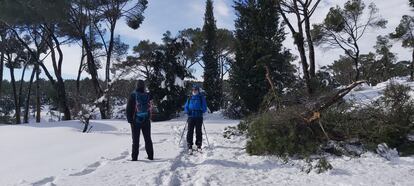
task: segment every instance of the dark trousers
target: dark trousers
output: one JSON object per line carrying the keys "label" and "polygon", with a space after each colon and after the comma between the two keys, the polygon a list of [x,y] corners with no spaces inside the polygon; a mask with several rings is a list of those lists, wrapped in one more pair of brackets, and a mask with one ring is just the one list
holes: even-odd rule
{"label": "dark trousers", "polygon": [[152,159],[154,154],[153,149],[153,145],[151,137],[151,123],[149,119],[145,119],[142,123],[131,124],[132,140],[132,155],[131,153],[132,160],[137,160],[139,152],[140,133],[141,129],[142,131],[145,143],[145,147],[148,157],[148,158]]}
{"label": "dark trousers", "polygon": [[199,118],[189,118],[188,121],[188,126],[187,139],[187,143],[189,148],[192,148],[193,144],[194,128],[196,132],[196,143],[195,143],[197,147],[201,148],[202,144],[202,130],[203,118],[201,117]]}

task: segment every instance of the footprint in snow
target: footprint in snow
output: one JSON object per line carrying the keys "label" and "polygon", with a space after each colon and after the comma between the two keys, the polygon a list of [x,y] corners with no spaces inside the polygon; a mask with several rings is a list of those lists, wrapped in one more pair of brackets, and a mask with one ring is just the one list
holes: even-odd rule
{"label": "footprint in snow", "polygon": [[82,171],[77,173],[71,174],[68,176],[83,176],[91,173],[97,170],[97,168],[101,166],[103,164],[100,162],[96,162],[88,166],[83,170]]}
{"label": "footprint in snow", "polygon": [[32,183],[33,186],[39,186],[50,185],[54,186],[55,184],[53,182],[55,179],[55,177],[51,176],[52,177],[48,177],[36,182]]}
{"label": "footprint in snow", "polygon": [[110,159],[110,161],[117,161],[127,158],[129,155],[129,151],[125,151],[123,152],[122,152],[120,156]]}

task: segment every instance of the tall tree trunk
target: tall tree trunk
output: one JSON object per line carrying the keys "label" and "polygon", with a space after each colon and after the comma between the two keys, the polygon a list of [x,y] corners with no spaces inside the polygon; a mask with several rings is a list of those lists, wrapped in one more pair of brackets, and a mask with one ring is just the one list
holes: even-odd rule
{"label": "tall tree trunk", "polygon": [[[62,77],[63,52],[61,49],[59,40],[54,36],[52,30],[50,35],[49,46],[51,53],[52,62],[54,70],[55,75],[57,79],[56,83],[54,87],[57,92],[59,99],[59,107],[60,111],[64,113],[64,117],[63,120],[71,120],[71,115],[69,107],[67,103],[67,98],[65,86],[64,81]],[[55,47],[58,52],[58,60],[56,60],[57,58],[55,51]],[[54,45],[53,43],[54,40]]]}
{"label": "tall tree trunk", "polygon": [[65,86],[64,82],[62,78],[58,78],[58,80],[56,86],[59,98],[59,104],[64,114],[64,116],[63,120],[71,120],[71,113],[69,107],[67,103],[67,98]]}
{"label": "tall tree trunk", "polygon": [[82,46],[82,54],[80,64],[78,71],[76,83],[77,94],[80,95],[80,80],[83,69],[84,62],[85,56],[86,58],[84,49]]}
{"label": "tall tree trunk", "polygon": [[15,108],[15,114],[16,124],[21,124],[20,115],[20,107],[18,99],[19,99],[18,96],[17,91],[15,78],[14,71],[14,67],[10,67],[10,73],[11,81],[13,92]]}
{"label": "tall tree trunk", "polygon": [[[112,24],[111,22],[110,35],[110,39],[107,53],[106,70],[106,89],[109,89],[110,87],[111,80],[110,73],[111,62],[113,53],[114,45],[114,37],[116,25],[116,19]],[[108,120],[110,116],[110,109],[111,111],[110,104],[110,96],[108,95],[106,95],[106,99],[105,103],[101,103],[106,105],[103,106],[106,107],[106,116]],[[110,91],[108,90],[107,90],[108,92]]]}
{"label": "tall tree trunk", "polygon": [[[86,37],[82,37],[82,41],[84,46],[85,46],[85,50],[87,55],[87,63],[89,72],[91,76],[92,80],[95,90],[96,94],[98,99],[104,96],[104,92],[101,87],[99,82],[96,64],[95,63],[95,59],[92,52],[92,48],[90,47]],[[102,120],[103,119],[108,119],[107,113],[106,102],[105,100],[97,105],[99,107]]]}
{"label": "tall tree trunk", "polygon": [[[307,61],[305,46],[304,38],[303,25],[301,17],[299,12],[295,13],[297,21],[298,26],[298,30],[297,32],[283,11],[279,1],[279,5],[278,7],[279,11],[282,16],[283,19],[288,26],[291,31],[292,35],[294,39],[294,43],[298,48],[298,50],[300,55],[300,59],[302,66],[303,74],[307,88],[308,95],[309,94],[313,94],[313,88],[310,77],[309,70],[309,65]],[[293,0],[294,6],[294,8],[298,10],[297,0]]]}
{"label": "tall tree trunk", "polygon": [[411,80],[414,80],[414,51],[413,49],[412,56],[411,71]]}
{"label": "tall tree trunk", "polygon": [[271,76],[271,71],[268,65],[264,65],[266,72],[266,78],[271,88],[272,93],[273,91],[274,96],[278,95],[277,94],[276,90],[277,92],[277,90]]}
{"label": "tall tree trunk", "polygon": [[41,117],[41,108],[40,91],[40,70],[38,65],[37,64],[35,68],[36,70],[36,123],[40,123]]}
{"label": "tall tree trunk", "polygon": [[110,39],[107,53],[106,66],[106,78],[105,76],[106,84],[106,88],[110,87],[109,86],[110,80],[111,82],[110,75],[110,69],[112,57],[114,46],[114,36],[116,24],[116,22],[111,24],[110,33]]}
{"label": "tall tree trunk", "polygon": [[315,51],[314,44],[312,39],[310,23],[308,12],[308,10],[303,11],[305,12],[304,18],[305,20],[305,31],[307,39],[307,42],[309,50],[309,61],[310,67],[309,72],[311,80],[312,79],[316,78],[315,59]]}
{"label": "tall tree trunk", "polygon": [[1,53],[0,56],[0,97],[1,99],[2,90],[3,78],[4,62],[5,56],[4,58],[4,53]]}
{"label": "tall tree trunk", "polygon": [[[298,46],[298,50],[300,54],[300,59],[301,57],[304,78],[306,82],[309,95],[313,93],[310,75],[309,72],[309,66],[307,60],[305,47],[305,43],[303,27],[301,20],[301,17],[299,12],[297,12],[296,15],[298,23],[298,32],[294,35],[294,39],[297,46]],[[299,10],[298,5],[296,0],[293,0],[295,9],[298,10]]]}
{"label": "tall tree trunk", "polygon": [[23,68],[22,74],[21,77],[19,90],[18,97],[19,114],[20,116],[21,114],[21,110],[23,99],[23,90],[24,80],[26,69],[27,71],[28,64],[26,63]]}
{"label": "tall tree trunk", "polygon": [[34,79],[36,71],[35,67],[32,72],[29,84],[28,91],[26,99],[25,107],[24,118],[24,123],[29,123],[30,103],[30,98],[31,94],[32,86]]}
{"label": "tall tree trunk", "polygon": [[356,67],[356,73],[355,82],[359,81],[360,80],[360,76],[359,61],[359,51],[357,51],[356,56],[354,59],[355,69]]}
{"label": "tall tree trunk", "polygon": [[354,60],[354,64],[356,69],[355,81],[354,79],[355,82],[359,80],[360,78],[360,74],[359,63],[358,58],[355,58]]}

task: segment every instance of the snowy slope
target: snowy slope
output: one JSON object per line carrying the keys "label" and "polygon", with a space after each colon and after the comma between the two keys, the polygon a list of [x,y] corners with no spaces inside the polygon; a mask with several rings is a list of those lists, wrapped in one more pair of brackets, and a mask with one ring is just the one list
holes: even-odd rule
{"label": "snowy slope", "polygon": [[203,153],[193,156],[189,156],[184,153],[183,148],[178,146],[180,134],[184,126],[184,118],[165,122],[153,123],[152,130],[155,153],[155,161],[145,160],[146,155],[142,145],[138,162],[130,162],[130,130],[125,121],[116,120],[100,121],[94,121],[92,133],[86,134],[79,133],[82,126],[77,121],[57,123],[43,123],[39,125],[0,126],[0,185],[98,185],[244,185],[410,185],[414,184],[414,157],[400,158],[391,162],[372,154],[366,154],[360,159],[339,158],[331,159],[334,169],[327,173],[319,174],[312,172],[308,174],[301,171],[305,162],[295,160],[285,163],[276,157],[267,157],[249,156],[244,150],[245,138],[224,139],[221,134],[226,126],[235,126],[239,121],[223,119],[220,115],[215,114],[206,116],[205,124],[211,146],[206,148]]}
{"label": "snowy slope", "polygon": [[[345,98],[345,99],[354,101],[356,104],[365,105],[366,105],[376,100],[382,96],[385,89],[388,84],[393,83],[398,84],[402,84],[411,87],[412,90],[414,90],[414,83],[413,81],[409,81],[410,77],[397,77],[395,78],[391,78],[390,80],[380,83],[375,86],[369,86],[366,84],[361,85],[350,92]],[[414,98],[414,91],[409,94]]]}

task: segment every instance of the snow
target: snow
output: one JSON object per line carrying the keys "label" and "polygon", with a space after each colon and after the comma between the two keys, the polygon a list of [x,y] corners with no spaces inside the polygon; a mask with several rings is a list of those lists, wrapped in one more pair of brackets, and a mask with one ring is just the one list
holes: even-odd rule
{"label": "snow", "polygon": [[[413,81],[409,81],[410,77],[396,77],[384,82],[380,83],[375,86],[370,86],[366,84],[363,84],[359,86],[353,90],[347,95],[345,97],[346,100],[349,100],[354,102],[359,105],[367,105],[377,100],[383,95],[383,91],[385,90],[386,86],[390,84],[390,83],[403,84],[407,86],[411,87],[412,90],[414,90],[414,83]],[[411,97],[414,97],[414,92],[410,92]]]}
{"label": "snow", "polygon": [[361,158],[328,158],[335,169],[319,175],[312,171],[309,175],[302,171],[305,162],[301,160],[290,160],[286,163],[281,159],[270,156],[251,156],[246,153],[245,146],[246,139],[243,137],[223,138],[224,127],[237,125],[239,121],[225,119],[220,112],[206,115],[205,121],[210,147],[204,142],[204,153],[191,156],[186,155],[182,145],[178,145],[181,133],[185,124],[185,117],[165,122],[156,122],[152,124],[152,131],[155,154],[155,161],[143,160],[146,156],[142,143],[138,162],[129,162],[131,141],[129,124],[122,120],[95,120],[90,123],[94,126],[91,133],[80,133],[83,125],[77,121],[23,125],[0,125],[0,185],[101,185],[336,185],[414,185],[414,157],[403,157],[389,161],[375,154],[369,153],[363,154]]}
{"label": "snow", "polygon": [[174,85],[184,88],[185,87],[184,84],[184,80],[180,78],[177,76],[175,77],[175,81]]}

